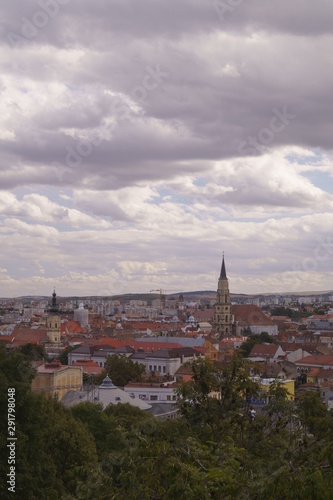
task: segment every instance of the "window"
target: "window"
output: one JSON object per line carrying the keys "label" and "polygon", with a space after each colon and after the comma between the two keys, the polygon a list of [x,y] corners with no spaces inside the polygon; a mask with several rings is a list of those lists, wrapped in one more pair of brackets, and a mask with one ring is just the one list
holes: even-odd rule
{"label": "window", "polygon": [[167,401],[171,401],[171,396],[169,395],[167,395]]}
{"label": "window", "polygon": [[172,398],[174,400],[176,400],[176,395],[173,395]]}
{"label": "window", "polygon": [[149,371],[152,371],[152,365],[149,365]]}
{"label": "window", "polygon": [[163,372],[165,375],[166,371],[166,366],[163,366]]}
{"label": "window", "polygon": [[156,395],[151,395],[150,397],[150,401],[157,401],[158,400],[158,396]]}
{"label": "window", "polygon": [[228,322],[228,315],[225,316],[225,321]]}
{"label": "window", "polygon": [[154,365],[154,371],[157,371],[157,367],[158,366]]}

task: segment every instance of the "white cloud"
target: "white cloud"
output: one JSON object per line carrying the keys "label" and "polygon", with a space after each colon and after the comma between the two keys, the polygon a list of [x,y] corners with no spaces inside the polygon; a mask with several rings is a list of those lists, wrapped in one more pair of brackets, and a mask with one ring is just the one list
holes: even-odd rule
{"label": "white cloud", "polygon": [[[38,6],[31,2],[2,2],[3,40],[1,47],[0,158],[0,255],[6,278],[2,294],[48,293],[55,282],[60,293],[96,293],[100,290],[144,291],[153,288],[183,289],[215,288],[222,248],[226,251],[232,290],[242,292],[289,288],[298,272],[305,278],[306,288],[331,288],[331,254],[324,260],[315,257],[319,239],[332,235],[332,82],[331,48],[333,32],[331,23],[332,1],[320,0],[316,4],[283,0],[275,7],[272,2],[243,2],[222,21],[211,2],[182,0],[175,2],[94,2],[70,0],[48,24],[16,48],[10,47],[8,32],[22,33],[22,16],[32,20]],[[276,110],[292,117],[271,132]],[[260,146],[246,153],[253,137]]]}

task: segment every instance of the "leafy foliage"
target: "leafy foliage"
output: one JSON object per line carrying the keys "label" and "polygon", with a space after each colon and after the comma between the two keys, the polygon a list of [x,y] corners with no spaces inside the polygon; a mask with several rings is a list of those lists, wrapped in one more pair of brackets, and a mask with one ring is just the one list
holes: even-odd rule
{"label": "leafy foliage", "polygon": [[130,358],[123,355],[122,356],[114,355],[110,356],[109,354],[106,361],[105,369],[101,375],[97,378],[97,382],[101,382],[108,374],[112,381],[116,386],[123,387],[131,381],[141,381],[142,376],[145,371],[144,365],[137,363],[133,362]]}
{"label": "leafy foliage", "polygon": [[[3,417],[7,415],[7,394],[8,388],[15,388],[15,433],[17,440],[15,463],[16,473],[16,493],[19,498],[31,499],[57,499],[62,492],[74,493],[76,488],[75,466],[88,467],[98,460],[94,438],[86,432],[85,426],[74,418],[70,411],[65,409],[61,403],[54,399],[47,399],[44,395],[31,392],[30,383],[35,374],[29,362],[25,361],[23,354],[15,350],[8,355],[2,347],[0,353],[0,374],[1,408]],[[7,492],[6,475],[9,470],[7,460],[8,454],[3,452],[0,464],[0,488],[2,492]],[[7,419],[2,418],[0,424],[1,428],[0,441],[3,450],[6,450],[7,424]],[[1,497],[6,498],[5,493]]]}
{"label": "leafy foliage", "polygon": [[64,365],[68,365],[68,357],[69,353],[78,348],[80,346],[70,346],[62,352],[59,357],[59,361]]}
{"label": "leafy foliage", "polygon": [[[128,405],[111,405],[104,410],[101,404],[82,403],[69,410],[56,400],[31,392],[30,385],[34,372],[22,353],[15,351],[9,354],[0,349],[0,367],[1,409],[6,413],[6,390],[14,386],[16,391],[17,477],[17,493],[19,498],[30,499],[130,499],[136,500],[203,499],[331,499],[333,494],[333,416],[321,402],[317,393],[305,393],[297,403],[287,400],[286,391],[280,383],[272,384],[268,392],[269,402],[253,421],[247,417],[252,398],[258,394],[259,386],[251,377],[253,366],[238,354],[229,363],[215,364],[208,360],[197,360],[192,363],[193,381],[182,384],[179,390],[179,418],[175,420],[161,420]],[[5,482],[8,466],[5,455],[0,465],[0,487],[3,498],[9,498]],[[2,447],[6,448],[6,420],[2,419],[0,440]]]}
{"label": "leafy foliage", "polygon": [[249,335],[246,341],[242,343],[240,350],[240,351],[244,357],[248,357],[251,351],[255,344],[270,343],[274,343],[274,339],[266,332],[262,332],[259,334],[253,334]]}
{"label": "leafy foliage", "polygon": [[31,361],[39,361],[48,360],[48,356],[43,345],[37,345],[29,343],[20,347],[19,350],[25,357],[25,359],[27,359]]}

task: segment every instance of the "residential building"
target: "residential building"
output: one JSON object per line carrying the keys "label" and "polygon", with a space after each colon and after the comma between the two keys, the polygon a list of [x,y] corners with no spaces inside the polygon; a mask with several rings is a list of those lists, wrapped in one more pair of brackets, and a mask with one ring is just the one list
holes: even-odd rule
{"label": "residential building", "polygon": [[[276,382],[280,383],[287,391],[287,398],[290,402],[291,401],[295,399],[295,380],[286,379],[282,380],[273,378],[263,378],[259,380],[261,392],[262,392],[262,396],[266,394],[269,390],[272,384]],[[267,396],[266,402],[268,402],[268,398]]]}
{"label": "residential building", "polygon": [[62,399],[62,403],[67,407],[69,407],[84,401],[90,401],[94,403],[101,403],[105,409],[109,405],[128,404],[139,408],[144,411],[148,411],[151,407],[148,403],[128,393],[114,385],[108,375],[103,381],[101,385],[90,390],[82,390],[78,392],[69,391]]}
{"label": "residential building", "polygon": [[322,355],[320,356],[308,356],[300,360],[295,362],[299,373],[307,373],[313,368],[333,369],[333,355]]}
{"label": "residential building", "polygon": [[265,314],[261,309],[254,305],[232,305],[232,313],[234,317],[235,326],[236,330],[236,335],[239,336],[243,335],[244,332],[249,332],[253,334],[259,334],[263,332],[266,332],[271,335],[274,336],[278,335],[278,326],[274,323],[272,319]]}
{"label": "residential building", "polygon": [[73,367],[78,366],[82,367],[83,371],[83,374],[90,375],[98,375],[102,373],[104,369],[100,367],[99,364],[94,361],[90,359],[85,359],[83,360],[79,360],[72,364]]}
{"label": "residential building", "polygon": [[32,383],[32,390],[45,393],[48,396],[54,397],[56,394],[60,400],[68,390],[77,391],[82,389],[83,379],[83,370],[81,366],[74,366],[62,365],[58,360],[57,362],[47,363],[43,363],[37,367],[37,374]]}
{"label": "residential building", "polygon": [[146,401],[152,404],[157,402],[162,403],[173,403],[177,401],[177,397],[176,390],[177,386],[173,380],[171,383],[154,384],[152,383],[129,383],[124,387],[124,391],[144,401]]}
{"label": "residential building", "polygon": [[277,362],[280,358],[280,360],[285,357],[285,353],[281,347],[281,346],[271,343],[266,343],[264,344],[255,344],[250,353],[248,359],[255,362]]}
{"label": "residential building", "polygon": [[28,344],[42,345],[47,338],[47,328],[15,328],[12,332],[10,336],[6,337],[3,337],[3,340],[6,340],[8,349]]}
{"label": "residential building", "polygon": [[173,376],[181,365],[189,361],[199,358],[203,358],[204,355],[192,348],[180,347],[181,348],[163,349],[151,352],[140,351],[134,353],[131,357],[133,362],[137,362],[144,365],[147,374],[154,373],[156,374]]}

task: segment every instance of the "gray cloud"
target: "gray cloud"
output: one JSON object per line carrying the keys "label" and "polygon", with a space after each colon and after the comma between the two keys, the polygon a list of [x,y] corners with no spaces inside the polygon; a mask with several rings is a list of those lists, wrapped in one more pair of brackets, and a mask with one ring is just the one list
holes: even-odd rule
{"label": "gray cloud", "polygon": [[[16,294],[20,288],[19,266],[36,287],[49,287],[49,278],[63,277],[70,270],[65,287],[82,287],[85,279],[91,291],[100,285],[108,286],[109,272],[129,277],[125,286],[139,286],[142,280],[170,283],[187,283],[187,288],[215,286],[214,260],[219,261],[222,247],[231,254],[236,287],[265,286],[265,272],[274,286],[279,286],[275,273],[291,271],[300,261],[301,271],[318,287],[318,281],[301,262],[313,256],[317,236],[326,237],[331,231],[332,191],[319,175],[333,176],[332,147],[332,98],[333,72],[331,58],[333,5],[330,0],[265,2],[257,0],[245,1],[222,15],[213,2],[182,0],[176,2],[136,1],[90,2],[83,0],[22,1],[10,2],[0,1],[1,27],[0,129],[1,249],[7,288]],[[317,272],[327,273],[329,260],[319,262]],[[252,274],[249,284],[236,278],[245,273]],[[22,287],[30,286],[23,276]],[[190,271],[197,268],[199,279]],[[33,273],[43,268],[42,276]],[[320,277],[329,286],[329,278]],[[326,220],[325,228],[317,223]]]}

